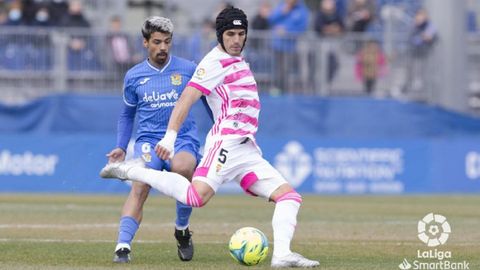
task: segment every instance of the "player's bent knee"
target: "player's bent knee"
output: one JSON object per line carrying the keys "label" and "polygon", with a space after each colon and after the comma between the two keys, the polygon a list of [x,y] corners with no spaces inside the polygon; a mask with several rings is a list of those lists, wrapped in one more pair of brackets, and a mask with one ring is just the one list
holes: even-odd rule
{"label": "player's bent knee", "polygon": [[277,203],[282,201],[289,200],[295,201],[301,204],[302,202],[302,197],[299,193],[292,189],[292,190],[286,192],[276,197],[274,201]]}
{"label": "player's bent knee", "polygon": [[204,201],[195,188],[191,183],[188,188],[187,193],[186,204],[193,207],[202,207],[206,202],[204,204]]}

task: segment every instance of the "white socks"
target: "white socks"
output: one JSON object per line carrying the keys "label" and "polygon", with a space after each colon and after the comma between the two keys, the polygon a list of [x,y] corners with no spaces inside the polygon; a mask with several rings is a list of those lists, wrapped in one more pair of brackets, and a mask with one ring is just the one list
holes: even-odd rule
{"label": "white socks", "polygon": [[272,224],[274,237],[274,245],[273,256],[278,257],[283,257],[291,253],[290,247],[290,243],[293,237],[294,232],[297,221],[297,214],[300,207],[300,203],[296,201],[292,200],[283,200],[276,203],[276,204],[272,220]]}
{"label": "white socks", "polygon": [[191,183],[183,176],[179,174],[165,171],[160,171],[147,168],[135,167],[128,170],[127,175],[129,179],[135,179],[134,181],[142,182],[147,184],[158,190],[168,196],[174,198],[184,204],[187,204],[187,194],[188,188]]}

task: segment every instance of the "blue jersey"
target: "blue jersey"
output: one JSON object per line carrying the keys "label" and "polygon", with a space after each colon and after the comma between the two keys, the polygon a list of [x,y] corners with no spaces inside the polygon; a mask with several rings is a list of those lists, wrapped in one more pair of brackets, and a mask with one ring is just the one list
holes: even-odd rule
{"label": "blue jersey", "polygon": [[[196,66],[193,62],[173,56],[171,56],[167,64],[161,69],[156,68],[146,60],[132,67],[127,73],[124,80],[124,89],[123,97],[126,107],[129,107],[131,112],[135,109],[138,120],[138,124],[136,141],[144,141],[149,142],[154,145],[163,138],[167,128],[169,119],[175,105],[187,83],[190,79],[195,70]],[[190,112],[178,133],[178,138],[187,140],[199,146],[197,134],[197,128],[193,117]],[[125,140],[120,139],[130,135],[127,128],[122,127],[120,118],[119,123],[119,138],[118,146],[125,149]]]}

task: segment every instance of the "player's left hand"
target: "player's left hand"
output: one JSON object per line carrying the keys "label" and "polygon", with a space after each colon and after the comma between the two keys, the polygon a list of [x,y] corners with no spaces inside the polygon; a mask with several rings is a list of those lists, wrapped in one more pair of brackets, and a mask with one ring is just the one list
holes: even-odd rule
{"label": "player's left hand", "polygon": [[125,158],[126,154],[124,150],[118,147],[114,149],[106,155],[108,158],[108,163],[116,162],[120,162],[125,160]]}
{"label": "player's left hand", "polygon": [[155,151],[158,157],[164,160],[171,159],[173,158],[174,154],[174,146],[177,134],[178,133],[174,130],[167,130],[167,131],[164,137],[157,143],[155,147]]}

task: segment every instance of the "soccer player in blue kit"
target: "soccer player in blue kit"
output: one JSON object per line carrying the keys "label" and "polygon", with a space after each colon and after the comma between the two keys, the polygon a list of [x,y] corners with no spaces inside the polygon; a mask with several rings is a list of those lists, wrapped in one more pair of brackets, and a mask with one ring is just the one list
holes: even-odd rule
{"label": "soccer player in blue kit", "polygon": [[[134,158],[141,157],[145,162],[147,167],[158,170],[166,170],[179,173],[190,180],[200,158],[199,151],[199,141],[197,137],[197,128],[192,115],[188,116],[179,133],[179,138],[175,145],[175,154],[172,159],[166,161],[159,158],[154,151],[156,144],[164,137],[172,110],[186,85],[195,70],[196,66],[193,62],[170,55],[170,49],[172,45],[173,25],[169,19],[155,16],[147,19],[144,23],[142,29],[144,47],[148,50],[148,59],[132,67],[127,73],[124,79],[123,99],[124,105],[118,121],[117,147],[107,154],[109,163],[125,160],[127,146],[132,134],[135,115],[139,118],[134,149]],[[113,261],[117,263],[130,263],[131,243],[137,231],[142,220],[144,203],[148,196],[151,186],[138,182],[133,182],[130,192],[122,210],[119,228],[118,238]],[[188,261],[192,259],[194,250],[189,229],[189,219],[192,211],[191,207],[177,201],[176,208],[177,216],[174,235],[177,240],[178,256],[183,261]]]}

